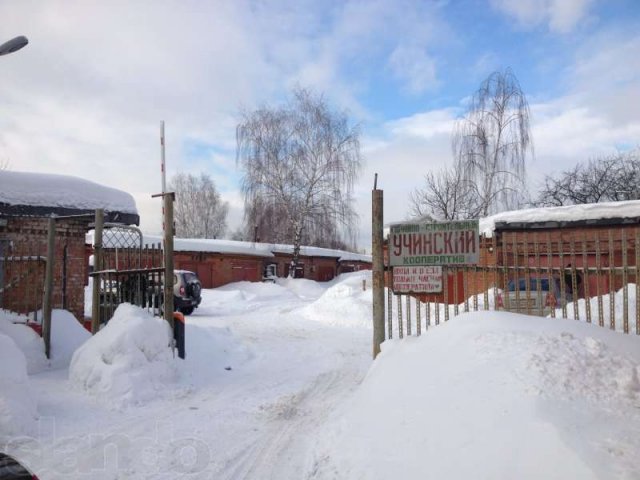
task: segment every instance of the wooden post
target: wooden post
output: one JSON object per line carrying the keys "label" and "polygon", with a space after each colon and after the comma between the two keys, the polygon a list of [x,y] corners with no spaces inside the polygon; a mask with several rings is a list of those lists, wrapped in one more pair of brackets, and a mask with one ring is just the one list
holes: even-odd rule
{"label": "wooden post", "polygon": [[[102,268],[102,242],[104,218],[104,209],[97,209],[95,212],[94,239],[94,272],[99,272]],[[101,280],[99,275],[93,276],[92,289],[92,317],[91,330],[93,336],[99,331],[100,319],[100,298],[99,293]]]}
{"label": "wooden post", "polygon": [[47,260],[45,274],[45,283],[43,305],[43,338],[45,345],[45,356],[50,359],[51,320],[52,314],[52,302],[53,280],[54,267],[55,249],[55,233],[56,227],[54,218],[50,217],[48,221]]}
{"label": "wooden post", "polygon": [[169,323],[173,333],[174,323],[173,315],[174,311],[174,300],[173,296],[174,278],[173,245],[174,229],[173,206],[174,197],[173,193],[166,193],[163,197],[165,214],[164,249],[164,317]]}
{"label": "wooden post", "polygon": [[377,188],[377,175],[376,173],[372,198],[372,271],[373,313],[373,359],[381,352],[381,344],[384,340],[385,335],[384,330],[384,307],[385,303],[384,294],[384,268],[383,239],[383,191]]}

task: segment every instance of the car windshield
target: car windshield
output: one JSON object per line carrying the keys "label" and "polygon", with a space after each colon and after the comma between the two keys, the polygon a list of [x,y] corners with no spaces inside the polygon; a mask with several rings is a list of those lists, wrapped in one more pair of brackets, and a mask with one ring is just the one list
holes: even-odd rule
{"label": "car windshield", "polygon": [[523,278],[519,279],[517,284],[518,288],[516,290],[516,283],[514,280],[510,280],[508,284],[508,291],[527,291],[527,283],[530,291],[538,291],[538,282],[540,285],[540,291],[549,291],[549,278],[529,278],[527,279]]}
{"label": "car windshield", "polygon": [[184,275],[184,281],[188,283],[195,280],[198,280],[198,278],[196,274],[189,272],[185,272]]}

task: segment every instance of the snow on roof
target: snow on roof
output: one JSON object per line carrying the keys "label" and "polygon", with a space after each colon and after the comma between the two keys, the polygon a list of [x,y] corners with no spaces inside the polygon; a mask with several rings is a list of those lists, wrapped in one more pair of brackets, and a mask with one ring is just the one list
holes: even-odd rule
{"label": "snow on roof", "polygon": [[273,253],[269,249],[270,245],[266,244],[229,240],[207,239],[190,239],[174,238],[174,251],[183,251],[206,252],[232,254],[246,255],[264,257],[273,257]]}
{"label": "snow on roof", "polygon": [[[205,252],[255,256],[267,258],[273,257],[275,253],[293,254],[293,246],[289,245],[228,240],[212,239],[188,239],[175,237],[174,242],[174,251]],[[370,255],[366,255],[343,251],[316,247],[302,246],[300,252],[301,256],[338,258],[343,261],[358,261],[371,263],[372,259]],[[144,234],[143,245],[162,244],[162,236]],[[93,244],[94,231],[92,229],[86,236],[87,244]]]}
{"label": "snow on roof", "polygon": [[[312,257],[325,257],[338,258],[344,261],[351,261],[372,262],[372,258],[371,255],[364,255],[346,251],[323,248],[319,247],[301,246],[300,255]],[[293,254],[293,245],[274,244],[270,246],[272,252],[276,253]]]}
{"label": "snow on roof", "polygon": [[[275,253],[293,254],[293,246],[289,245],[213,239],[190,239],[174,238],[174,251],[181,251],[211,252],[220,253],[236,254],[267,257],[273,257]],[[371,262],[371,256],[358,254],[339,250],[335,250],[317,247],[301,246],[300,255],[314,257],[331,257],[338,258],[344,261],[354,261]],[[161,242],[161,237],[155,237],[154,243]],[[145,242],[152,237],[145,235]]]}
{"label": "snow on roof", "polygon": [[[586,222],[607,219],[633,219],[640,218],[640,200],[633,200],[629,201],[622,201],[552,207],[533,208],[503,212],[479,219],[479,228],[480,234],[486,237],[492,237],[497,224],[503,223],[510,224],[526,224],[550,222]],[[384,229],[384,235],[387,239],[390,229],[390,225],[425,222],[431,224],[431,220],[406,220],[387,224]]]}
{"label": "snow on roof", "polygon": [[480,219],[480,233],[490,238],[498,223],[526,223],[549,222],[569,222],[592,221],[606,219],[640,218],[640,200],[627,201],[608,202],[557,207],[535,208],[504,212]]}
{"label": "snow on roof", "polygon": [[82,210],[94,210],[101,207],[106,211],[126,213],[137,215],[136,205],[132,196],[128,193],[73,176],[7,171],[0,171],[0,203],[14,206],[53,207]]}

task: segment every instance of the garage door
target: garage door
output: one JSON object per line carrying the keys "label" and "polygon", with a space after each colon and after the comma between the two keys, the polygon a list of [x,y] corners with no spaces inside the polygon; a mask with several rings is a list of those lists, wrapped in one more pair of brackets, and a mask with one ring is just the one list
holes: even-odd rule
{"label": "garage door", "polygon": [[258,270],[258,266],[256,262],[234,262],[232,265],[232,281],[236,282],[239,281],[259,281]]}

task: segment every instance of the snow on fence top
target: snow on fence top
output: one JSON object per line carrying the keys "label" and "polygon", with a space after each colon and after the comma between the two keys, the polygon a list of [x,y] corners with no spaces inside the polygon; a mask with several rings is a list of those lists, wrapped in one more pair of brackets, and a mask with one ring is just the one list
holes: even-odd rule
{"label": "snow on fence top", "polygon": [[[579,222],[594,222],[607,219],[640,219],[640,200],[633,200],[629,201],[622,201],[552,207],[533,208],[503,212],[479,219],[479,233],[486,237],[492,237],[497,224],[527,224],[553,222],[562,222],[566,223]],[[417,219],[391,223],[393,224],[431,222],[431,220],[423,220]],[[388,238],[391,222],[384,228],[384,236]]]}
{"label": "snow on fence top", "polygon": [[52,207],[79,210],[94,210],[101,207],[106,211],[119,212],[137,215],[137,209],[133,197],[128,193],[79,178],[65,175],[47,174],[6,171],[0,171],[0,203],[13,206]]}

